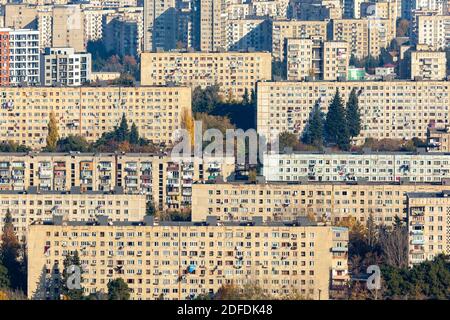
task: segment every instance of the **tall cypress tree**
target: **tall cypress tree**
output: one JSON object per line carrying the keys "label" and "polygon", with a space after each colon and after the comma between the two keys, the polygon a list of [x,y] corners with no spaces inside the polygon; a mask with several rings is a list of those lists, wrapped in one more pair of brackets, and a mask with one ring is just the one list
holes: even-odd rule
{"label": "tall cypress tree", "polygon": [[8,209],[4,219],[4,223],[3,232],[1,237],[0,256],[0,264],[6,268],[8,272],[9,282],[12,288],[21,290],[25,289],[24,286],[24,281],[26,284],[26,276],[22,275],[21,272],[22,269],[19,261],[20,257],[20,244],[14,230],[14,226],[12,222],[12,215]]}
{"label": "tall cypress tree", "polygon": [[250,103],[250,99],[249,92],[247,88],[245,88],[245,89],[242,102],[243,105],[248,105]]}
{"label": "tall cypress tree", "polygon": [[342,100],[340,96],[339,90],[337,89],[334,97],[328,109],[325,122],[325,140],[329,143],[336,144],[340,149],[344,150],[348,150],[350,147],[350,137],[349,133],[346,119],[346,115]]}
{"label": "tall cypress tree", "polygon": [[306,128],[302,139],[304,143],[309,144],[316,145],[314,146],[320,147],[323,145],[324,125],[323,113],[322,113],[318,104],[316,104],[311,112],[310,117],[307,128]]}
{"label": "tall cypress tree", "polygon": [[361,120],[358,103],[358,97],[357,97],[355,88],[353,88],[351,92],[347,103],[346,110],[346,115],[349,134],[351,138],[358,136],[361,130]]}
{"label": "tall cypress tree", "polygon": [[121,121],[118,128],[115,131],[115,137],[118,142],[122,142],[128,140],[129,135],[129,131],[126,117],[125,112],[122,117]]}
{"label": "tall cypress tree", "polygon": [[57,143],[59,138],[57,121],[54,113],[52,112],[51,112],[49,121],[47,126],[48,132],[46,140],[46,147],[47,151],[53,152],[56,151]]}
{"label": "tall cypress tree", "polygon": [[130,133],[129,136],[129,141],[130,143],[135,145],[139,143],[139,134],[137,126],[136,126],[134,122],[131,127]]}

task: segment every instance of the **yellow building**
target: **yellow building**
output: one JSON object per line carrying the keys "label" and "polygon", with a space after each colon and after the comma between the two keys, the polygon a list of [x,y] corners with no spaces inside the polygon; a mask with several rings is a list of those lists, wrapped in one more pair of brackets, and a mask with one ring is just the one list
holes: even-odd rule
{"label": "yellow building", "polygon": [[3,229],[4,220],[8,211],[10,212],[15,231],[20,241],[26,240],[28,228],[30,224],[36,221],[45,221],[52,220],[54,216],[61,216],[70,221],[90,221],[95,220],[97,215],[107,216],[107,221],[133,221],[142,219],[145,215],[146,211],[146,200],[144,195],[135,195],[125,194],[119,187],[110,192],[91,191],[85,192],[81,192],[80,188],[75,187],[67,191],[39,191],[35,188],[30,188],[24,191],[0,191],[0,230]]}
{"label": "yellow building", "polygon": [[444,190],[440,192],[431,192],[433,191],[409,193],[407,194],[408,214],[408,261],[410,266],[429,260],[433,260],[437,255],[442,254],[448,255],[450,252],[450,199],[448,190]]}
{"label": "yellow building", "polygon": [[256,81],[267,80],[271,80],[271,57],[270,53],[262,52],[222,52],[211,53],[201,52],[145,52],[141,54],[141,85],[164,85],[171,84],[189,86],[193,88],[199,87],[203,88],[214,85],[219,85],[223,95],[230,98],[241,99],[246,89],[249,95],[255,88]]}
{"label": "yellow building", "polygon": [[171,143],[174,131],[181,128],[183,113],[190,113],[191,107],[191,89],[186,87],[79,87],[75,88],[61,87],[11,87],[2,89],[0,96],[0,140],[5,141],[10,141],[36,148],[45,147],[48,130],[47,126],[51,113],[55,114],[57,120],[59,136],[79,135],[84,137],[89,141],[96,141],[103,133],[111,131],[118,125],[124,113],[129,123],[135,123],[141,136],[156,143]]}
{"label": "yellow building", "polygon": [[429,126],[427,133],[427,146],[428,144],[427,152],[450,152],[450,137],[449,126],[444,126],[446,127],[436,128],[437,127],[431,128]]}
{"label": "yellow building", "polygon": [[432,80],[444,80],[446,77],[446,52],[442,51],[412,51],[411,54],[411,61],[410,65],[411,75],[411,79]]}
{"label": "yellow building", "polygon": [[356,138],[356,142],[362,144],[366,138],[370,137],[378,139],[388,138],[397,139],[410,139],[414,137],[425,139],[428,125],[432,123],[439,125],[445,125],[449,123],[449,84],[445,81],[360,81],[338,82],[323,81],[309,82],[260,82],[257,86],[257,125],[258,133],[267,137],[286,131],[301,135],[308,121],[312,109],[317,102],[325,114],[338,88],[342,98],[346,102],[353,87],[357,90],[359,108],[361,116],[361,134]]}
{"label": "yellow building", "polygon": [[381,49],[388,48],[395,35],[395,18],[394,20],[379,18],[376,19],[366,18],[360,19],[338,19],[331,21],[332,27],[333,40],[338,41],[344,41],[349,43],[351,53],[355,58],[362,59],[368,57],[368,56],[377,57],[381,54]]}
{"label": "yellow building", "polygon": [[309,21],[287,20],[276,20],[272,22],[272,55],[275,61],[283,61],[284,59],[285,46],[287,38],[310,38],[314,40],[320,40],[322,41],[327,40],[327,31],[328,21]]}
{"label": "yellow building", "polygon": [[156,223],[150,216],[143,222],[115,222],[109,225],[101,216],[96,223],[70,222],[58,220],[53,223],[36,224],[30,225],[28,252],[28,297],[36,299],[44,299],[46,288],[43,280],[52,276],[52,270],[63,268],[64,256],[78,251],[82,266],[82,286],[86,294],[102,291],[106,293],[108,282],[121,277],[131,289],[131,299],[191,299],[200,294],[215,293],[222,285],[231,284],[239,286],[249,283],[263,287],[264,293],[276,296],[296,295],[312,299],[329,299],[331,285],[343,285],[348,279],[347,264],[348,229],[314,225],[303,219],[288,223],[267,224],[258,219],[245,224],[233,223],[218,223],[216,219],[210,218],[207,223],[182,222],[178,223]]}
{"label": "yellow building", "polygon": [[262,216],[265,221],[275,221],[290,220],[305,216],[315,216],[318,221],[328,221],[337,224],[352,216],[364,225],[371,214],[377,224],[391,225],[395,220],[395,216],[406,219],[406,192],[441,192],[446,186],[442,184],[408,183],[373,183],[365,182],[341,183],[337,182],[281,183],[274,182],[250,184],[234,183],[197,183],[193,185],[192,210],[192,221],[205,221],[208,216],[216,216],[222,221],[245,221],[250,220],[255,216]]}
{"label": "yellow building", "polygon": [[129,193],[145,194],[148,201],[152,201],[157,209],[161,210],[172,209],[189,209],[191,204],[192,185],[193,181],[206,181],[213,180],[220,174],[225,181],[234,170],[234,157],[220,159],[204,157],[183,161],[177,161],[166,155],[160,154],[141,154],[125,153],[121,154],[63,153],[0,153],[0,190],[9,190],[22,191],[34,186],[41,191],[66,191],[78,186],[82,191],[112,191],[116,186],[123,188],[124,192]]}

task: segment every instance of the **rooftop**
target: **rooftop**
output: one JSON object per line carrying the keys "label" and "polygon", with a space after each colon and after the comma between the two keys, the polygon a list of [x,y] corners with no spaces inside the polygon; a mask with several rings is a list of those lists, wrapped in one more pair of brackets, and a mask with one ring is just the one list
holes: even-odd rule
{"label": "rooftop", "polygon": [[70,226],[115,226],[119,227],[136,226],[172,226],[176,227],[201,226],[217,226],[240,227],[238,226],[247,227],[257,226],[276,227],[296,227],[319,226],[317,223],[313,222],[306,217],[299,217],[294,221],[278,221],[264,222],[262,217],[253,217],[251,221],[243,222],[239,222],[219,221],[217,217],[213,216],[208,216],[205,222],[181,221],[156,221],[153,216],[145,216],[143,221],[109,221],[108,216],[97,216],[97,221],[67,221],[60,215],[54,215],[53,221],[36,221],[31,224],[36,225]]}
{"label": "rooftop", "polygon": [[415,192],[407,193],[407,197],[410,198],[446,198],[450,197],[450,190],[444,190],[441,192]]}
{"label": "rooftop", "polygon": [[25,190],[0,190],[0,195],[9,195],[7,194],[16,195],[24,195],[28,194],[35,195],[67,195],[74,194],[79,195],[77,194],[96,195],[118,195],[129,194],[124,192],[123,187],[114,187],[114,189],[110,191],[82,191],[80,187],[73,187],[69,190],[63,191],[57,190],[59,191],[53,190],[39,190],[36,186],[32,186]]}

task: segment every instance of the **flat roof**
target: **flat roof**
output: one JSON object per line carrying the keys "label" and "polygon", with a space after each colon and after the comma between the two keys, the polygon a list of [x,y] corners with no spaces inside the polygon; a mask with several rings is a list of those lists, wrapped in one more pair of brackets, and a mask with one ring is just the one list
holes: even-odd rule
{"label": "flat roof", "polygon": [[122,187],[115,186],[112,191],[94,191],[90,190],[82,191],[80,187],[73,187],[69,190],[40,190],[36,187],[30,187],[24,190],[0,190],[0,195],[24,195],[28,194],[35,195],[82,195],[80,194],[87,195],[121,195],[142,196],[141,194],[137,194],[125,193]]}
{"label": "flat roof", "polygon": [[446,198],[450,196],[450,190],[444,190],[441,192],[413,192],[407,193],[407,197],[412,198]]}
{"label": "flat roof", "polygon": [[108,216],[98,216],[97,221],[65,221],[61,215],[55,215],[53,221],[34,221],[31,225],[70,226],[151,226],[171,226],[178,227],[201,226],[249,227],[253,226],[272,227],[295,227],[318,226],[326,226],[324,225],[319,225],[315,222],[313,222],[306,217],[300,217],[293,221],[273,221],[267,222],[262,220],[262,217],[253,217],[253,220],[249,221],[238,221],[234,222],[228,221],[221,221],[217,220],[217,217],[207,217],[207,220],[202,222],[186,221],[161,221],[155,222],[153,216],[146,216],[143,221],[108,221]]}

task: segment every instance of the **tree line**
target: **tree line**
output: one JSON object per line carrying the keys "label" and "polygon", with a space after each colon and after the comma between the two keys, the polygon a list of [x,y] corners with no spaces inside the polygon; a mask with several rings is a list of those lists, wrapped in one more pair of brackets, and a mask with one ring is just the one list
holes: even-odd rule
{"label": "tree line", "polygon": [[[356,89],[352,89],[345,107],[338,88],[329,106],[326,115],[321,111],[320,105],[317,102],[312,109],[308,122],[304,130],[301,138],[301,142],[310,148],[303,148],[303,150],[310,150],[321,149],[325,145],[338,147],[341,150],[349,150],[351,146],[351,142],[354,137],[358,136],[361,130],[361,117],[358,104],[358,99]],[[280,136],[279,143],[281,151],[287,146],[297,150],[300,142],[296,135],[284,131]]]}
{"label": "tree line", "polygon": [[450,264],[448,256],[438,255],[434,260],[428,261],[409,267],[408,262],[408,227],[405,221],[397,217],[391,227],[376,224],[371,214],[364,225],[351,216],[339,225],[349,227],[349,271],[352,276],[364,275],[369,265],[376,265],[380,267],[381,273],[381,290],[373,291],[368,290],[364,282],[356,281],[351,281],[347,298],[352,300],[371,299],[450,299]]}
{"label": "tree line", "polygon": [[158,147],[140,136],[138,129],[135,123],[132,123],[131,128],[129,128],[125,113],[123,114],[120,123],[113,131],[104,133],[97,141],[90,143],[83,137],[78,135],[73,135],[63,138],[59,138],[58,128],[58,124],[54,113],[51,113],[48,125],[48,134],[46,140],[46,145],[43,151],[52,152],[68,152],[72,151],[85,152],[113,152],[117,151],[124,152],[147,152],[151,153],[157,151]]}

